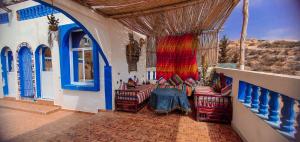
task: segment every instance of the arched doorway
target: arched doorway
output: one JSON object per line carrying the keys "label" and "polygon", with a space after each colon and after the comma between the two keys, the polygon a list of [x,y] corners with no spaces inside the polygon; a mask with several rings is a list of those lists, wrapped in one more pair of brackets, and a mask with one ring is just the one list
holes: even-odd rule
{"label": "arched doorway", "polygon": [[2,74],[3,86],[3,90],[4,96],[8,96],[9,94],[9,72],[12,72],[13,70],[13,53],[9,47],[4,47],[1,51],[1,56]]}
{"label": "arched doorway", "polygon": [[18,58],[19,76],[19,83],[20,95],[21,97],[30,98],[34,98],[35,94],[34,87],[33,70],[32,61],[32,53],[29,47],[25,45],[21,45],[18,51]]}
{"label": "arched doorway", "polygon": [[54,90],[53,85],[54,84],[53,80],[52,63],[52,58],[51,49],[45,45],[39,45],[35,52],[35,57],[36,75],[36,89],[37,97],[39,98],[46,99],[50,99],[50,100],[54,99],[54,94],[52,91]]}

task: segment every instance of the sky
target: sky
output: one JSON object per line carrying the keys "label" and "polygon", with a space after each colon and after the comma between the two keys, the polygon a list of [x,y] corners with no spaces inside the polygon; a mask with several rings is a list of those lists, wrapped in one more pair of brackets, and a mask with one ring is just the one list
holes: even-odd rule
{"label": "sky", "polygon": [[[247,38],[252,38],[268,40],[300,40],[300,0],[249,0],[249,18],[248,29],[247,34],[248,32]],[[226,35],[232,40],[236,40],[240,38],[240,35],[242,27],[242,22],[243,16],[242,14],[243,0],[240,0],[240,3],[236,7],[225,23],[223,27],[223,31],[220,35]]]}

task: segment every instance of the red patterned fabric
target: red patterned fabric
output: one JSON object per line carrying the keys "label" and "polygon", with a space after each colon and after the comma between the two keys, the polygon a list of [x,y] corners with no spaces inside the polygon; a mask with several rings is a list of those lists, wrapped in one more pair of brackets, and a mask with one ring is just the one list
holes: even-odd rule
{"label": "red patterned fabric", "polygon": [[184,80],[185,80],[190,77],[196,80],[198,80],[198,69],[196,57],[197,45],[198,42],[197,37],[191,34],[185,34],[187,35],[179,36],[169,36],[162,38],[158,41],[157,52],[157,63],[156,67],[157,73],[157,78],[164,77],[165,79],[169,79],[172,75],[177,74]]}

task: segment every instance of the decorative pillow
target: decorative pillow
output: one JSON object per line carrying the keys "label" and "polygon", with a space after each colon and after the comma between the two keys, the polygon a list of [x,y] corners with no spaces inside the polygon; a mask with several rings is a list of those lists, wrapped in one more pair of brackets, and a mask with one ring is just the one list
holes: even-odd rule
{"label": "decorative pillow", "polygon": [[165,84],[167,81],[167,80],[162,77],[160,77],[157,81],[158,84],[161,85]]}
{"label": "decorative pillow", "polygon": [[169,80],[168,78],[168,83],[172,86],[176,86],[176,84],[172,79],[171,77]]}
{"label": "decorative pillow", "polygon": [[184,83],[182,82],[184,81],[180,78],[181,77],[176,74],[174,74],[171,78],[172,81],[177,85]]}
{"label": "decorative pillow", "polygon": [[230,84],[221,89],[221,95],[224,96],[232,94],[231,93],[232,88],[232,84]]}
{"label": "decorative pillow", "polygon": [[191,87],[196,85],[196,81],[192,78],[189,78],[185,80],[185,83],[190,86],[191,86]]}
{"label": "decorative pillow", "polygon": [[192,87],[191,87],[187,85],[186,86],[186,92],[187,96],[191,96],[193,91]]}
{"label": "decorative pillow", "polygon": [[184,82],[187,86],[192,87],[194,86],[190,83],[191,82],[186,81]]}
{"label": "decorative pillow", "polygon": [[221,85],[221,89],[222,88],[226,87],[226,76],[222,73],[219,74],[219,76]]}
{"label": "decorative pillow", "polygon": [[213,80],[213,84],[212,87],[215,92],[220,93],[222,88],[220,78],[218,77]]}
{"label": "decorative pillow", "polygon": [[134,81],[130,78],[128,81],[127,86],[129,88],[135,88],[135,86],[136,86]]}

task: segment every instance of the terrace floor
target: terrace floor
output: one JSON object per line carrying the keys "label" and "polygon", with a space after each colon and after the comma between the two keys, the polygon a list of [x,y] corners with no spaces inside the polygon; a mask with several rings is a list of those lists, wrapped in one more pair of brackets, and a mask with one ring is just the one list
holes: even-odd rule
{"label": "terrace floor", "polygon": [[96,115],[60,110],[47,115],[44,115],[33,113],[3,108],[0,108],[0,141],[11,141],[15,142],[22,141],[78,141],[82,142],[87,141],[131,141],[161,141],[168,142],[180,141],[219,142],[237,142],[241,140],[237,134],[231,129],[230,125],[210,123],[200,122],[195,121],[191,116],[185,116],[176,112],[166,115],[157,115],[150,111],[146,107],[134,115],[134,113],[118,112],[100,112]]}

